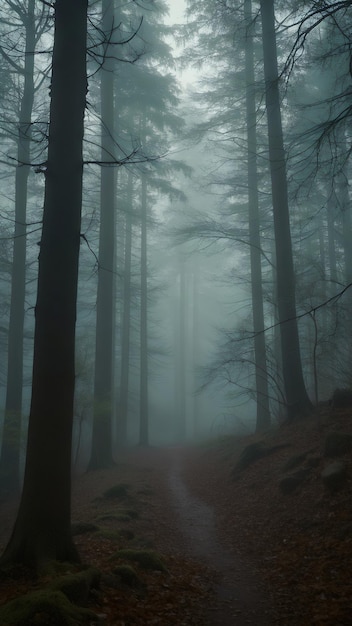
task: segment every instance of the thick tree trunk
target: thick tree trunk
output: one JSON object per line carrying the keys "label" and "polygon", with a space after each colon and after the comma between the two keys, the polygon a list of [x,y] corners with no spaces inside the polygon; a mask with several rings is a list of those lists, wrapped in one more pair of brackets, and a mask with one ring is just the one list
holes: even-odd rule
{"label": "thick tree trunk", "polygon": [[248,180],[249,239],[250,243],[251,284],[254,343],[257,412],[256,421],[256,431],[262,431],[270,427],[270,415],[266,355],[266,344],[264,330],[264,317],[262,279],[260,227],[258,192],[257,157],[257,134],[255,88],[254,63],[252,6],[251,0],[244,0],[244,12],[246,27],[245,62],[246,78],[246,114],[247,136]]}
{"label": "thick tree trunk", "polygon": [[29,0],[26,19],[26,35],[23,91],[19,116],[18,135],[17,165],[15,183],[15,226],[13,252],[11,294],[9,329],[8,340],[8,357],[6,399],[0,467],[0,481],[4,489],[12,491],[20,489],[19,470],[23,375],[23,346],[25,295],[26,235],[27,188],[30,166],[31,120],[34,97],[34,74],[35,26],[35,18],[34,14],[35,0]]}
{"label": "thick tree trunk", "polygon": [[32,566],[37,566],[49,559],[68,561],[79,559],[71,537],[70,527],[71,489],[71,446],[75,374],[74,367],[76,308],[81,215],[83,162],[82,154],[83,127],[87,88],[86,62],[87,0],[57,0],[55,4],[55,34],[53,56],[48,158],[47,165],[42,238],[40,247],[37,302],[35,312],[35,332],[32,395],[29,424],[26,465],[23,490],[18,514],[11,538],[3,556],[3,561],[19,562]]}
{"label": "thick tree trunk", "polygon": [[310,412],[312,406],[305,387],[302,369],[296,311],[295,290],[295,280],[289,217],[288,196],[286,170],[286,159],[284,150],[278,81],[278,74],[274,7],[273,0],[261,0],[261,9],[263,36],[264,68],[266,91],[266,102],[268,129],[270,167],[271,176],[277,268],[277,285],[278,303],[281,337],[283,374],[288,415],[291,418]]}
{"label": "thick tree trunk", "polygon": [[[114,298],[114,276],[115,210],[116,181],[115,166],[102,166],[101,173],[99,257],[97,303],[95,370],[94,393],[94,413],[92,447],[90,469],[94,469],[110,466],[113,461],[112,456],[113,366]],[[114,143],[114,80],[110,46],[108,46],[104,63],[101,72],[101,125],[102,161],[114,161],[115,148]],[[113,0],[102,0],[102,30],[107,40],[114,25],[114,5]]]}

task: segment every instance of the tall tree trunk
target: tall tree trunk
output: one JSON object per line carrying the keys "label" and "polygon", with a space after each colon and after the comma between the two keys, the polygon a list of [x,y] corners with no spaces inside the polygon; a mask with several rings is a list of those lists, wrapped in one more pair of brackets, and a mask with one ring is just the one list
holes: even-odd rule
{"label": "tall tree trunk", "polygon": [[285,150],[284,150],[278,81],[278,74],[274,6],[273,0],[261,0],[261,9],[263,36],[264,68],[266,91],[266,102],[268,129],[270,167],[271,176],[277,268],[277,289],[282,351],[283,374],[288,415],[290,419],[310,411],[312,406],[305,387],[302,368],[296,312],[295,285],[291,235],[290,230]]}
{"label": "tall tree trunk", "polygon": [[147,300],[148,296],[147,285],[147,193],[147,182],[145,173],[142,173],[142,180],[141,205],[141,302],[140,325],[140,429],[139,444],[145,446],[149,444],[148,386],[148,349],[147,326]]}
{"label": "tall tree trunk", "polygon": [[[345,294],[343,299],[340,304],[343,308],[344,324],[341,337],[342,341],[339,351],[340,368],[342,364],[342,371],[340,374],[340,382],[348,386],[349,385],[352,362],[352,337],[349,331],[351,323],[352,299],[352,232],[351,209],[351,202],[349,192],[348,170],[345,164],[338,177],[338,198],[339,208],[341,212],[342,238],[342,242],[344,255],[343,280],[346,287],[350,285]],[[347,151],[345,135],[341,133],[341,145],[343,152]]]}
{"label": "tall tree trunk", "polygon": [[25,56],[23,75],[24,79],[19,118],[18,133],[17,163],[15,182],[15,226],[13,252],[11,294],[9,329],[8,340],[8,357],[6,399],[0,467],[0,482],[5,489],[11,491],[19,489],[19,470],[23,375],[23,346],[25,295],[26,235],[26,224],[27,190],[30,167],[31,120],[34,97],[34,61],[35,39],[35,0],[29,0],[26,19],[26,33]]}
{"label": "tall tree trunk", "polygon": [[126,212],[125,219],[125,235],[124,258],[123,281],[123,305],[122,328],[121,363],[120,396],[117,419],[117,438],[119,446],[125,446],[127,439],[127,426],[128,406],[129,384],[130,343],[131,309],[131,267],[132,245],[132,218],[133,196],[133,185],[132,174],[128,171]]}
{"label": "tall tree trunk", "polygon": [[177,422],[176,427],[177,437],[180,442],[185,441],[187,432],[186,413],[186,371],[187,367],[186,358],[186,347],[187,343],[186,332],[187,281],[186,278],[186,269],[184,260],[180,258],[179,289],[179,305],[178,318],[179,328],[178,339],[177,360],[176,381],[177,385],[176,404],[178,410],[176,417]]}
{"label": "tall tree trunk", "polygon": [[327,221],[328,243],[329,274],[329,278],[333,285],[329,289],[330,296],[334,294],[337,281],[337,269],[335,233],[335,211],[336,209],[334,199],[336,199],[335,192],[332,192],[329,188],[328,192],[327,209]]}
{"label": "tall tree trunk", "polygon": [[342,234],[342,241],[344,253],[344,280],[346,286],[352,283],[352,232],[351,209],[351,203],[349,193],[348,173],[345,171],[340,173],[338,189],[339,205],[341,212]]}
{"label": "tall tree trunk", "polygon": [[[95,375],[94,384],[94,407],[92,448],[90,464],[90,470],[109,466],[113,463],[112,454],[113,369],[114,295],[114,267],[116,174],[114,165],[103,165],[101,171],[100,214],[99,256],[96,325]],[[114,143],[114,87],[113,64],[111,57],[111,46],[107,46],[104,63],[101,72],[101,157],[103,162],[114,161],[115,148]],[[114,26],[114,0],[102,0],[102,30],[107,42]]]}
{"label": "tall tree trunk", "polygon": [[255,364],[256,394],[257,413],[256,420],[256,431],[262,431],[268,428],[270,424],[270,415],[266,355],[266,346],[264,330],[264,316],[263,301],[261,255],[260,225],[258,193],[257,156],[257,134],[255,88],[254,63],[252,6],[251,0],[244,0],[244,12],[246,28],[245,59],[246,83],[246,114],[247,136],[248,180],[249,239],[250,243],[251,285]]}
{"label": "tall tree trunk", "polygon": [[55,4],[55,32],[52,67],[50,122],[42,236],[39,259],[38,290],[35,312],[35,332],[32,391],[24,485],[19,510],[12,534],[2,560],[37,566],[49,559],[67,561],[78,560],[78,554],[72,541],[70,526],[71,492],[71,451],[75,374],[75,335],[77,288],[81,217],[83,160],[82,155],[83,128],[87,86],[86,62],[87,0],[57,0]]}
{"label": "tall tree trunk", "polygon": [[193,267],[192,283],[193,281],[193,291],[192,295],[193,305],[192,328],[192,358],[193,380],[193,435],[196,440],[200,434],[200,397],[198,391],[199,386],[198,381],[197,368],[199,367],[200,357],[199,351],[200,345],[200,330],[199,326],[200,322],[199,307],[199,266],[196,260]]}

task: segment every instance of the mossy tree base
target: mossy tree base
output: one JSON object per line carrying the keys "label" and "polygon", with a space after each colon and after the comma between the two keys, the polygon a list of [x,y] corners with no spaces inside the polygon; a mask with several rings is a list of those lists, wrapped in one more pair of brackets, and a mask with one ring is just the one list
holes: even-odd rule
{"label": "mossy tree base", "polygon": [[42,626],[50,624],[50,626],[82,626],[83,624],[98,623],[99,621],[98,616],[90,610],[73,605],[61,591],[56,591],[50,590],[42,590],[27,594],[11,601],[0,608],[0,623],[9,626]]}

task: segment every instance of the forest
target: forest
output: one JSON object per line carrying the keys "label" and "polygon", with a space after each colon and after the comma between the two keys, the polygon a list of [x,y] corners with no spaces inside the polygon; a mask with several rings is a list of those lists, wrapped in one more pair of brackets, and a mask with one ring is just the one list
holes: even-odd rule
{"label": "forest", "polygon": [[[212,619],[192,609],[183,618],[171,599],[153,602],[173,607],[167,615],[134,614],[117,616],[111,595],[108,608],[91,599],[102,575],[81,562],[103,569],[97,553],[110,558],[118,527],[121,555],[129,536],[118,524],[134,521],[140,532],[152,533],[142,525],[140,506],[146,491],[157,493],[149,510],[154,541],[163,554],[171,544],[160,518],[177,540],[176,515],[184,516],[186,526],[204,527],[193,511],[196,496],[239,522],[238,536],[253,524],[258,510],[239,490],[241,515],[231,510],[225,467],[234,480],[245,470],[244,487],[258,489],[267,471],[279,483],[280,497],[296,492],[302,498],[301,509],[311,519],[312,484],[320,484],[328,524],[332,500],[352,529],[352,510],[346,494],[351,484],[352,428],[347,421],[352,400],[352,341],[351,337],[352,257],[351,181],[352,0],[259,0],[2,0],[0,8],[0,118],[1,122],[0,263],[1,316],[0,419],[0,500],[4,513],[4,531],[0,535],[0,582],[6,582],[0,605],[0,623],[17,625],[138,624],[245,624],[252,609],[254,624],[348,624],[345,603],[338,614],[306,606],[307,620],[286,599],[274,597],[261,612],[259,599],[227,614],[214,581],[200,584],[188,560],[185,568],[195,595],[217,606]],[[28,584],[28,572],[56,580],[60,574],[48,574],[48,563],[67,563],[75,587],[85,585],[85,609],[60,587],[50,587],[52,616],[41,595],[35,609],[20,617],[13,580],[19,575],[24,589],[42,593]],[[220,571],[228,579],[226,560],[206,508],[203,522]],[[125,564],[120,565],[119,582],[135,599],[119,600],[130,607],[142,591]],[[112,512],[104,508],[113,484],[127,509]],[[144,495],[131,507],[130,479]],[[102,511],[83,510],[94,492]],[[74,535],[73,513],[88,529]],[[103,550],[98,514],[107,522]],[[142,479],[143,467],[152,471],[149,486]],[[171,497],[178,512],[173,515],[165,502]],[[281,462],[290,481],[275,473]],[[302,532],[295,516],[291,536]],[[70,608],[55,604],[59,592]],[[195,601],[177,590],[185,605]],[[273,505],[276,496],[270,490],[266,500]],[[204,463],[203,448],[208,445],[208,463]],[[203,589],[212,587],[212,601]]]}

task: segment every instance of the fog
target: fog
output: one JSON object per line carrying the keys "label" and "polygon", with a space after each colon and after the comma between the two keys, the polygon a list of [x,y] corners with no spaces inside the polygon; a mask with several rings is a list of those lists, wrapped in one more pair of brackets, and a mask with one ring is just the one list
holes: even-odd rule
{"label": "fog", "polygon": [[[87,467],[93,447],[97,432],[110,443],[114,459],[122,446],[142,444],[152,446],[194,443],[225,435],[265,430],[329,397],[336,386],[350,387],[351,357],[348,327],[352,273],[351,249],[349,115],[343,106],[349,86],[348,51],[339,38],[344,30],[329,22],[313,26],[310,46],[300,47],[297,24],[304,14],[279,13],[284,29],[276,31],[278,68],[268,66],[274,38],[267,36],[271,25],[258,18],[259,5],[253,4],[253,21],[239,8],[209,4],[205,13],[200,3],[178,1],[122,3],[102,13],[98,2],[90,2],[87,47],[88,94],[85,109],[83,149],[83,187],[77,303],[73,459],[77,467]],[[47,153],[53,32],[49,21],[36,9],[34,20],[39,30],[34,53],[25,49],[29,26],[17,16],[15,35],[10,28],[13,6],[6,2],[0,16],[2,39],[0,104],[3,136],[1,163],[1,329],[2,355],[0,399],[4,433],[12,414],[23,467],[28,419],[30,411],[38,264],[47,173]],[[25,64],[29,55],[35,64],[31,68]]]}

